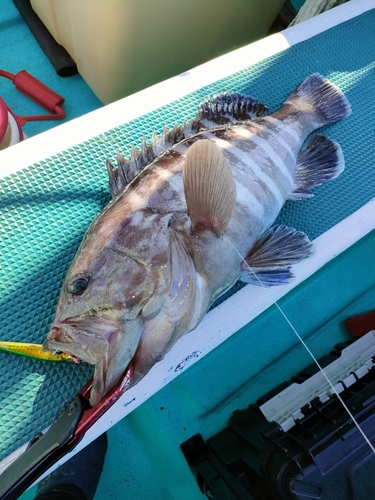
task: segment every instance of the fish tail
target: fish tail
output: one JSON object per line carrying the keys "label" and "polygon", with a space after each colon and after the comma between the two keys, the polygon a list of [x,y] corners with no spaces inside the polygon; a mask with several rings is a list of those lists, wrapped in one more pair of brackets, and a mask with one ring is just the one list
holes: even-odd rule
{"label": "fish tail", "polygon": [[306,78],[290,95],[286,102],[294,101],[298,98],[306,101],[316,109],[318,110],[321,120],[320,126],[332,124],[341,120],[351,114],[351,107],[349,102],[340,89],[326,78],[317,73],[315,73]]}

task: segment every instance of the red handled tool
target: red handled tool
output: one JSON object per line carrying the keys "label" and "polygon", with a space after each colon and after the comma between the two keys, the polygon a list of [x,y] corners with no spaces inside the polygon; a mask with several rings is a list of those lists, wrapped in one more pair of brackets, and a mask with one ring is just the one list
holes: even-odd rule
{"label": "red handled tool", "polygon": [[87,430],[115,403],[128,387],[133,373],[133,368],[131,364],[120,382],[94,407],[89,406],[89,396],[92,384],[92,379],[83,387],[80,393],[71,398],[57,414],[55,421],[47,431],[34,437],[29,443],[25,452],[5,469],[0,476],[0,500],[15,500],[44,473],[54,464],[73,449],[82,438]]}

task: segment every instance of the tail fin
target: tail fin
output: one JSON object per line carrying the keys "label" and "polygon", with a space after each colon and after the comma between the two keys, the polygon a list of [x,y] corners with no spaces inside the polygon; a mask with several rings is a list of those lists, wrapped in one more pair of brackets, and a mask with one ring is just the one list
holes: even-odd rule
{"label": "tail fin", "polygon": [[334,84],[319,74],[315,73],[306,78],[289,96],[286,102],[291,101],[296,98],[299,98],[307,101],[319,111],[323,121],[321,125],[326,125],[334,123],[351,114],[351,106],[347,99],[340,89]]}

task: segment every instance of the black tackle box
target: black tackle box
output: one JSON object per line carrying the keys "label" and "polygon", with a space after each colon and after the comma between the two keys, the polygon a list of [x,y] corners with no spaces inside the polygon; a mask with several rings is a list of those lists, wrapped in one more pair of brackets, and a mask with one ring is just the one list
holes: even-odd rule
{"label": "black tackle box", "polygon": [[[202,491],[208,498],[222,500],[248,499],[261,500],[375,500],[375,454],[369,443],[375,446],[375,330],[356,341],[338,345],[330,354],[319,360],[332,385],[326,379],[314,364],[302,371],[288,383],[280,386],[244,410],[234,411],[227,427],[206,441],[198,434],[182,444],[181,448]],[[351,414],[359,425],[365,436],[357,429]],[[347,409],[343,405],[336,393],[340,395]]]}

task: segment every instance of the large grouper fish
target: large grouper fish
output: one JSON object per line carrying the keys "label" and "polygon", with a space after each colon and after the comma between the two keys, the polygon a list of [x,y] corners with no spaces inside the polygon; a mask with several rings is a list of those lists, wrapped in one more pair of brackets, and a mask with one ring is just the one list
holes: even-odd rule
{"label": "large grouper fish", "polygon": [[112,200],[90,226],[64,281],[55,318],[43,348],[52,351],[62,351],[96,366],[89,402],[94,406],[110,391],[127,371],[132,373],[131,385],[137,383],[180,337],[196,327],[213,301],[239,280],[264,286],[286,283],[292,278],[291,266],[312,254],[312,244],[304,233],[282,225],[271,227],[285,202],[312,196],[311,189],[337,176],[344,168],[343,154],[338,144],[323,135],[310,135],[315,129],[337,122],[351,113],[350,105],[340,89],[317,73],[307,78],[292,92],[278,111],[268,117],[266,107],[254,99],[240,94],[223,94],[202,102],[196,118],[158,136],[154,133],[150,145],[144,140],[140,151],[132,149],[130,161],[117,154],[117,168],[107,161]]}

